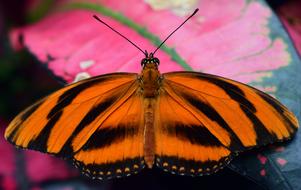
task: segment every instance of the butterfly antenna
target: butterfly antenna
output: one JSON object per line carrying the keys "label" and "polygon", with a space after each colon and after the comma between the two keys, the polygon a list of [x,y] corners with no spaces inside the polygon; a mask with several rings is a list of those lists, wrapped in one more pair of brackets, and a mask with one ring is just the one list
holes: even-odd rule
{"label": "butterfly antenna", "polygon": [[171,36],[180,28],[192,17],[200,10],[197,8],[183,23],[176,28],[173,32],[168,35],[165,39],[156,49],[153,53],[154,55],[155,53],[167,40]]}
{"label": "butterfly antenna", "polygon": [[93,16],[96,20],[100,22],[112,30],[116,33],[118,34],[129,42],[138,49],[147,57],[146,52],[144,51],[134,43],[122,34],[121,33],[117,31],[102,20],[98,17],[95,15],[93,15]]}

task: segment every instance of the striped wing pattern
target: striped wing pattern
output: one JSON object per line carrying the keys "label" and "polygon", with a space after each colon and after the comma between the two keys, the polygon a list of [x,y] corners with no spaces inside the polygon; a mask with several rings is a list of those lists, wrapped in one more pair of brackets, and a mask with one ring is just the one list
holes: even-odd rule
{"label": "striped wing pattern", "polygon": [[258,90],[244,84],[220,77],[212,75],[192,72],[176,72],[163,74],[163,78],[162,86],[157,104],[155,120],[156,134],[156,165],[162,168],[166,171],[183,175],[201,175],[214,173],[230,162],[232,156],[244,150],[291,138],[295,133],[298,127],[298,122],[295,116],[274,98]]}
{"label": "striped wing pattern", "polygon": [[[160,86],[159,92],[154,102],[155,164],[164,170],[182,175],[201,175],[214,173],[230,162],[233,156],[244,150],[291,138],[295,133],[298,127],[298,122],[295,116],[275,99],[268,95],[247,85],[224,78],[207,74],[192,72],[174,72],[164,74]],[[72,160],[75,166],[87,175],[93,178],[104,179],[126,176],[138,172],[145,166],[144,155],[145,130],[144,119],[144,100],[138,74],[124,73],[116,73],[95,77],[69,85],[39,101],[22,112],[11,122],[5,133],[6,139],[18,147],[36,150]]]}
{"label": "striped wing pattern", "polygon": [[136,173],[144,167],[143,154],[143,107],[141,95],[137,92],[139,85],[137,82],[137,74],[123,73],[115,73],[92,78],[69,85],[41,100],[18,115],[10,124],[5,133],[6,139],[18,147],[35,150],[56,155],[60,157],[73,160],[74,164],[84,173],[94,178],[104,179],[108,179],[112,177],[121,177]]}

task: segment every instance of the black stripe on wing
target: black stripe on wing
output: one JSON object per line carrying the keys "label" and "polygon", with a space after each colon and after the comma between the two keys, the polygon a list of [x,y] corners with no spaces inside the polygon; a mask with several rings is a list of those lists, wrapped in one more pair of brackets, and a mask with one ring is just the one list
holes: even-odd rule
{"label": "black stripe on wing", "polygon": [[20,120],[16,123],[14,125],[15,128],[14,129],[9,135],[7,138],[7,140],[11,143],[15,145],[15,142],[13,140],[17,132],[21,126],[24,121],[33,113],[37,110],[39,106],[43,103],[45,99],[43,99],[39,101],[38,102],[31,106],[23,112],[21,116],[20,115]]}
{"label": "black stripe on wing", "polygon": [[[201,74],[200,79],[202,80],[206,80],[216,85],[222,89],[234,100],[239,103],[241,109],[253,124],[254,129],[256,133],[257,137],[256,139],[257,145],[263,145],[278,141],[277,135],[270,133],[261,121],[255,114],[257,111],[252,103],[245,96],[244,91],[237,86],[226,81],[222,78],[217,77],[210,75],[205,74]],[[251,89],[255,92],[264,100],[276,110],[280,115],[282,119],[287,125],[288,127],[292,127],[297,128],[296,124],[295,126],[283,113],[288,110],[286,110],[281,106],[279,102],[270,96],[248,85],[242,84]]]}
{"label": "black stripe on wing", "polygon": [[274,108],[279,114],[286,125],[288,127],[293,131],[289,130],[291,134],[293,134],[297,131],[298,127],[298,121],[295,122],[297,123],[293,123],[290,119],[292,118],[288,118],[287,115],[284,114],[289,111],[284,107],[282,106],[280,102],[279,102],[275,99],[270,96],[259,91],[257,91],[257,94],[264,100]]}
{"label": "black stripe on wing", "polygon": [[189,104],[197,109],[203,113],[211,120],[216,122],[230,134],[231,142],[229,149],[232,151],[240,151],[244,149],[245,149],[242,143],[238,137],[228,124],[218,112],[212,106],[201,100],[197,98],[190,94],[188,94],[183,91],[178,91],[179,95],[186,100]]}
{"label": "black stripe on wing", "polygon": [[97,80],[92,80],[90,81],[88,80],[85,82],[77,85],[64,92],[59,98],[56,105],[51,109],[47,116],[47,119],[51,119],[55,114],[59,112],[72,103],[73,100],[82,92],[86,89],[93,87],[94,85],[98,85],[100,82],[104,82],[108,80],[109,79],[104,77]]}
{"label": "black stripe on wing", "polygon": [[63,147],[59,153],[59,155],[73,155],[74,153],[73,149],[71,146],[72,142],[79,133],[88,125],[92,122],[103,112],[116,102],[120,97],[118,96],[113,96],[95,106],[88,112],[75,129],[71,136],[68,139]]}
{"label": "black stripe on wing", "polygon": [[194,125],[185,125],[181,123],[170,123],[170,125],[165,126],[166,132],[168,136],[180,138],[179,139],[181,140],[190,142],[192,144],[206,146],[222,146],[222,145],[218,139],[205,127],[201,125],[200,126]]}
{"label": "black stripe on wing", "polygon": [[[37,150],[43,152],[47,152],[47,144],[51,131],[56,124],[60,119],[63,114],[64,108],[71,104],[74,99],[82,92],[86,89],[90,88],[101,83],[112,80],[109,75],[104,75],[99,78],[97,77],[89,79],[85,81],[80,81],[79,84],[69,89],[60,96],[55,107],[53,107],[47,116],[49,120],[45,126],[36,138],[30,141],[28,147],[30,149]],[[90,109],[88,113],[83,113],[85,115],[73,132],[57,155],[63,157],[72,157],[75,153],[71,146],[72,142],[77,135],[88,125],[96,119],[99,115],[105,111],[123,96],[131,86],[133,83],[133,80],[126,83],[117,87],[122,88],[128,84],[128,88],[124,91],[120,91],[120,93],[115,93],[110,97],[108,97]]]}
{"label": "black stripe on wing", "polygon": [[[103,101],[99,104],[93,107],[85,116],[81,121],[72,134],[68,139],[65,144],[61,150],[58,154],[61,155],[67,155],[72,156],[74,153],[73,148],[72,150],[71,144],[72,140],[79,134],[82,129],[93,121],[104,111],[116,101],[119,97],[113,96]],[[42,152],[47,152],[47,142],[53,127],[60,118],[63,112],[60,110],[54,114],[40,133],[39,136],[34,139],[30,141],[28,147],[29,149],[38,150]]]}
{"label": "black stripe on wing", "polygon": [[139,126],[129,126],[120,125],[112,127],[101,128],[94,132],[92,135],[82,148],[81,150],[89,150],[103,148],[111,145],[112,144],[120,142],[125,139],[128,138],[138,135],[139,130]]}

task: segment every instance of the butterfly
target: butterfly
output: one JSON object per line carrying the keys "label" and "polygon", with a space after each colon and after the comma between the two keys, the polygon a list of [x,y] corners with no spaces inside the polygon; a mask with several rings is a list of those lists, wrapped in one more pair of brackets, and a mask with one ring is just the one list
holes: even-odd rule
{"label": "butterfly", "polygon": [[274,98],[263,92],[245,84],[225,78],[205,73],[183,71],[160,74],[159,70],[160,60],[153,55],[167,39],[190,18],[196,13],[198,9],[169,35],[155,51],[149,54],[138,47],[121,34],[95,16],[95,18],[122,36],[144,53],[145,57],[141,62],[142,70],[140,74],[134,73],[112,73],[94,77],[70,84],[40,100],[20,113],[10,124],[5,132],[5,138],[17,147],[35,150],[71,160],[80,171],[88,176],[102,180],[111,178],[128,176],[137,173],[145,167],[151,168],[155,165],[165,171],[181,175],[201,176],[214,173],[226,166],[235,155],[246,150],[276,142],[291,139],[298,129],[298,121],[292,112]]}

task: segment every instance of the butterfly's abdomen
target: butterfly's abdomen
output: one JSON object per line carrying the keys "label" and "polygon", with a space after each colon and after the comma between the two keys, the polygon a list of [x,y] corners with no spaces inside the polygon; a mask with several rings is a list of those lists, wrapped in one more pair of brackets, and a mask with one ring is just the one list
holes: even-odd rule
{"label": "butterfly's abdomen", "polygon": [[154,164],[155,154],[155,140],[154,121],[154,113],[155,99],[151,98],[145,98],[144,101],[144,124],[145,122],[144,129],[144,145],[143,154],[145,162],[148,167],[148,168],[152,168],[153,164]]}
{"label": "butterfly's abdomen", "polygon": [[146,98],[153,98],[157,96],[158,94],[159,89],[160,85],[160,80],[161,76],[157,68],[158,67],[153,67],[150,65],[149,65],[144,68],[143,69],[140,76],[141,78],[141,82],[140,86],[143,93],[143,96]]}

